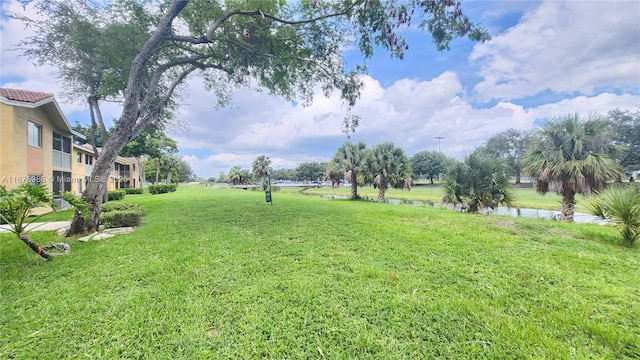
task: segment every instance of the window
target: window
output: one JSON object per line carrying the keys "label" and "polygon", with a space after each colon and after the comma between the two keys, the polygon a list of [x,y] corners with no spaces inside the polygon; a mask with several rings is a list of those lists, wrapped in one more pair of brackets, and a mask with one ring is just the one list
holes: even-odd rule
{"label": "window", "polygon": [[53,132],[52,144],[53,150],[53,166],[55,167],[69,169],[71,168],[71,137],[65,137],[60,134]]}
{"label": "window", "polygon": [[53,180],[52,178],[53,192],[54,194],[58,195],[62,192],[68,191],[67,192],[71,191],[71,172],[53,171]]}
{"label": "window", "polygon": [[53,149],[56,150],[69,154],[71,153],[71,138],[67,137],[65,137],[59,134],[54,132],[53,135]]}
{"label": "window", "polygon": [[119,167],[119,173],[121,177],[129,177],[130,175],[130,166],[128,165],[120,164]]}
{"label": "window", "polygon": [[39,125],[30,121],[28,123],[28,144],[31,146],[37,147],[41,147],[41,135],[42,129],[41,125]]}
{"label": "window", "polygon": [[91,155],[85,154],[85,164],[88,165],[92,165],[93,161],[93,157]]}
{"label": "window", "polygon": [[82,164],[83,160],[83,154],[79,152],[77,154],[77,162],[78,164]]}

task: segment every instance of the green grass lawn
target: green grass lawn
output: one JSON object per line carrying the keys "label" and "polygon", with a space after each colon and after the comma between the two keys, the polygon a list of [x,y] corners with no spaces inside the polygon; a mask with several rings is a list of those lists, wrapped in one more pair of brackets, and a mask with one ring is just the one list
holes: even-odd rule
{"label": "green grass lawn", "polygon": [[[73,358],[108,359],[303,359],[307,358],[348,359],[521,359],[619,359],[640,357],[640,281],[640,250],[622,246],[614,228],[589,224],[568,224],[543,220],[467,214],[426,206],[402,206],[362,201],[330,200],[275,192],[273,205],[265,204],[263,192],[180,186],[175,194],[127,196],[124,201],[141,204],[147,211],[144,224],[132,233],[108,240],[79,243],[71,239],[72,252],[49,263],[36,258],[20,241],[8,234],[0,234],[1,305],[0,350],[1,359],[52,359]],[[32,236],[41,243],[63,241],[52,232],[32,232]]]}

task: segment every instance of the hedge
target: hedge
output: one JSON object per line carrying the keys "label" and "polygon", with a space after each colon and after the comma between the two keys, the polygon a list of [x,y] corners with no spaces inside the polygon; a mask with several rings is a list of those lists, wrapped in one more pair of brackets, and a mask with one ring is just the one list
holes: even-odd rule
{"label": "hedge", "polygon": [[159,184],[157,185],[152,185],[148,187],[151,194],[159,194],[172,192],[176,191],[178,185],[174,184]]}
{"label": "hedge", "polygon": [[140,212],[144,216],[146,213],[143,208],[136,204],[133,204],[121,202],[113,202],[111,203],[106,203],[101,206],[101,212],[104,213],[115,211],[121,211],[132,210]]}
{"label": "hedge", "polygon": [[101,216],[102,224],[107,228],[127,227],[131,227],[140,225],[142,214],[140,211],[132,210],[117,210],[104,213]]}
{"label": "hedge", "polygon": [[141,224],[141,219],[145,214],[145,210],[138,205],[126,203],[117,202],[115,203],[106,203],[101,206],[101,222],[106,228],[127,227],[137,226]]}
{"label": "hedge", "polygon": [[126,194],[125,190],[114,190],[112,191],[108,191],[108,199],[109,201],[114,200],[123,200]]}
{"label": "hedge", "polygon": [[142,188],[127,188],[123,189],[126,193],[127,194],[142,194],[144,193],[144,189]]}

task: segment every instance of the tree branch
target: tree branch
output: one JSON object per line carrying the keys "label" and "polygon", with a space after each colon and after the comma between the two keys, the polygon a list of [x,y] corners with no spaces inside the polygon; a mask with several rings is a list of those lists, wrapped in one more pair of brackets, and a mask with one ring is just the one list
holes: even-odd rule
{"label": "tree branch", "polygon": [[212,41],[215,32],[223,23],[234,15],[247,16],[259,16],[270,19],[277,22],[290,25],[296,25],[316,22],[324,19],[346,15],[347,11],[344,11],[322,15],[315,18],[298,20],[286,20],[267,13],[264,13],[259,10],[251,11],[233,10],[228,12],[215,22],[207,31],[206,38],[210,41]]}
{"label": "tree branch", "polygon": [[154,117],[162,112],[167,105],[169,100],[172,96],[174,91],[180,84],[191,72],[195,71],[199,67],[192,65],[180,74],[172,83],[166,93],[158,104],[145,114],[143,117],[139,118],[135,125],[134,125],[132,133],[134,134],[138,134],[144,130],[148,125],[152,119]]}
{"label": "tree branch", "polygon": [[142,85],[143,73],[151,57],[163,41],[166,35],[170,34],[173,21],[184,8],[187,4],[189,0],[173,0],[158,23],[158,26],[149,39],[143,45],[132,63],[125,92],[125,101],[122,118],[135,117],[135,113],[139,110],[140,93],[140,89]]}
{"label": "tree branch", "polygon": [[216,68],[220,70],[227,71],[221,66],[212,64],[208,66],[200,61],[210,58],[210,56],[206,55],[200,55],[192,58],[183,58],[174,60],[163,65],[156,69],[147,88],[147,92],[139,108],[143,110],[150,106],[154,99],[156,90],[164,73],[174,67],[191,64],[193,66],[202,70],[206,68]]}

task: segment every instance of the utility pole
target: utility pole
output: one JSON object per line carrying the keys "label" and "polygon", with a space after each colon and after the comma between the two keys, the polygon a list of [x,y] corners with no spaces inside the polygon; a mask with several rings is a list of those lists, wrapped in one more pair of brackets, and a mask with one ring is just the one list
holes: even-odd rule
{"label": "utility pole", "polygon": [[438,151],[441,152],[440,148],[442,147],[440,147],[441,143],[441,140],[445,138],[441,136],[437,136],[437,137],[434,138],[437,139],[438,139]]}

